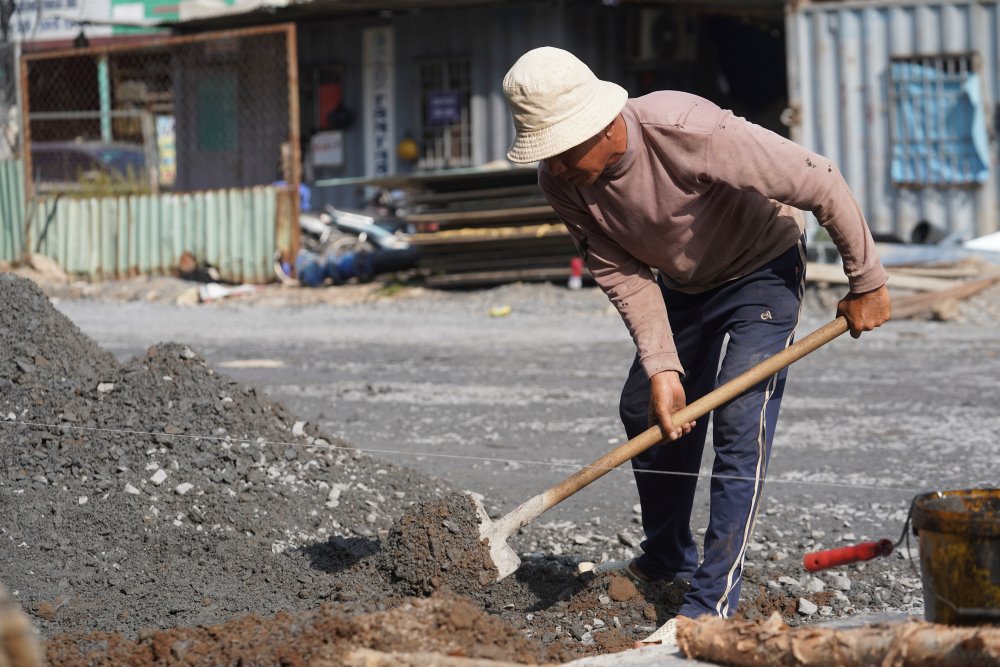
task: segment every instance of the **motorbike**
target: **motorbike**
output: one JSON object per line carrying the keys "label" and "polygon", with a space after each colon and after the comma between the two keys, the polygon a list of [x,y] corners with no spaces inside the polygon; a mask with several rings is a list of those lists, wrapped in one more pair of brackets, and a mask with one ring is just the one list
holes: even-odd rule
{"label": "motorbike", "polygon": [[355,278],[359,282],[369,282],[378,275],[403,271],[415,267],[419,258],[418,249],[409,241],[409,236],[414,230],[405,220],[391,216],[383,216],[326,206],[321,212],[305,212],[300,215],[301,247],[295,263],[299,283],[311,287],[323,286],[328,281],[337,286]]}

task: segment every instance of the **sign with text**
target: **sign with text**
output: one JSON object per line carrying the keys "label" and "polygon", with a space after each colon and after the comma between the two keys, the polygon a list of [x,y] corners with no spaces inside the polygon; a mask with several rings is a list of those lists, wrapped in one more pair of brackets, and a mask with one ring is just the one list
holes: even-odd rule
{"label": "sign with text", "polygon": [[46,41],[73,40],[83,29],[87,38],[111,36],[112,30],[111,26],[93,25],[82,26],[80,22],[91,21],[106,22],[111,16],[111,0],[15,0],[13,13],[10,21],[11,41]]}
{"label": "sign with text", "polygon": [[363,41],[362,63],[363,67],[363,98],[365,165],[366,175],[379,177],[394,173],[396,166],[394,115],[394,29],[390,26],[364,29],[362,37]]}
{"label": "sign with text", "polygon": [[426,104],[426,115],[428,123],[436,125],[453,124],[460,121],[461,103],[460,91],[452,90],[444,90],[440,91],[431,91],[427,93]]}
{"label": "sign with text", "polygon": [[313,165],[317,167],[339,167],[344,165],[344,132],[339,131],[330,131],[318,132],[311,137],[310,144]]}
{"label": "sign with text", "polygon": [[168,115],[158,115],[156,119],[156,130],[157,150],[159,158],[158,176],[160,185],[164,187],[172,187],[176,181],[176,143],[175,120],[174,116]]}

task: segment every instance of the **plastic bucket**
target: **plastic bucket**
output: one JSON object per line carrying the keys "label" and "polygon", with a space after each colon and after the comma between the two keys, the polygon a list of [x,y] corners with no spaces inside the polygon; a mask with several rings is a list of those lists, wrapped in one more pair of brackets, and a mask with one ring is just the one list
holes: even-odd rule
{"label": "plastic bucket", "polygon": [[914,501],[912,519],[914,532],[919,536],[921,569],[926,621],[956,625],[1000,624],[1000,488],[938,492],[919,496]]}

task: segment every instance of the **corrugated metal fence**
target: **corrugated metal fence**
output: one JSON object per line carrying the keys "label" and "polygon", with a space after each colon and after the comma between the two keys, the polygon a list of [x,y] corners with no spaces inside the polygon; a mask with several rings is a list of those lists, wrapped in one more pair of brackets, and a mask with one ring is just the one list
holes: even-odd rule
{"label": "corrugated metal fence", "polygon": [[291,194],[284,188],[257,187],[181,194],[86,198],[42,198],[28,228],[30,250],[53,258],[69,273],[102,279],[141,274],[165,274],[174,269],[185,252],[217,268],[225,280],[237,282],[268,282],[274,278],[273,261],[277,250],[275,228],[281,209],[288,210],[291,204]]}
{"label": "corrugated metal fence", "polygon": [[23,136],[22,162],[0,165],[0,249],[5,259],[18,260],[32,253],[46,254],[72,275],[95,279],[117,278],[140,274],[165,274],[177,270],[184,254],[197,265],[215,267],[224,281],[256,283],[274,281],[276,256],[293,263],[298,246],[297,214],[299,174],[297,65],[294,24],[171,37],[152,37],[146,41],[30,54],[21,57]]}
{"label": "corrugated metal fence", "polygon": [[[922,220],[967,239],[1000,229],[997,206],[1000,172],[997,168],[997,127],[1000,117],[1000,18],[996,1],[986,0],[925,1],[921,0],[820,3],[789,3],[787,22],[791,138],[836,161],[854,191],[873,230],[908,240],[915,225]],[[950,59],[972,57],[976,63],[976,89],[969,102],[977,107],[977,125],[967,130],[987,142],[984,148],[988,174],[982,182],[956,184],[895,182],[891,171],[893,157],[912,136],[901,138],[899,96],[894,97],[891,64],[902,59],[916,60],[942,72],[951,72]],[[930,100],[926,109],[941,101]]]}
{"label": "corrugated metal fence", "polygon": [[18,260],[23,255],[23,235],[25,210],[24,201],[24,190],[22,164],[19,160],[0,161],[0,260],[11,262]]}

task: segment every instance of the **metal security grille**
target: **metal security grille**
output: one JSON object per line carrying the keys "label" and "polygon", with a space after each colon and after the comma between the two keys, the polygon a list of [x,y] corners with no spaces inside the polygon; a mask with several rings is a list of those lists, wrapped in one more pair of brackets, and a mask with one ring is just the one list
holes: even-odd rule
{"label": "metal security grille", "polygon": [[470,63],[466,58],[422,62],[419,66],[419,79],[421,94],[421,155],[417,164],[418,168],[426,170],[472,166],[470,108]]}
{"label": "metal security grille", "polygon": [[895,184],[916,186],[935,185],[975,185],[988,179],[988,143],[975,53],[964,54],[895,58],[890,62],[890,127],[892,147],[891,177]]}
{"label": "metal security grille", "polygon": [[294,28],[288,25],[181,37],[153,37],[140,45],[97,47],[29,55],[22,57],[23,105],[28,118],[25,130],[25,172],[34,194],[59,193],[86,196],[213,190],[263,185],[282,180],[296,188],[299,180],[297,75],[294,51]]}

